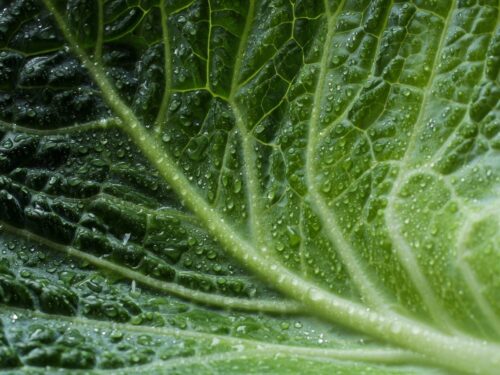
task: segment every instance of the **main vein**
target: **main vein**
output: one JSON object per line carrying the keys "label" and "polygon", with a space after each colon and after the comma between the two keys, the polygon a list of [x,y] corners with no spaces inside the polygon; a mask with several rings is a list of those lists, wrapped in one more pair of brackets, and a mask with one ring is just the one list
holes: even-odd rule
{"label": "main vein", "polygon": [[98,0],[97,2],[98,12],[97,29],[97,33],[96,44],[94,52],[95,60],[100,62],[102,57],[102,51],[104,35],[104,0]]}

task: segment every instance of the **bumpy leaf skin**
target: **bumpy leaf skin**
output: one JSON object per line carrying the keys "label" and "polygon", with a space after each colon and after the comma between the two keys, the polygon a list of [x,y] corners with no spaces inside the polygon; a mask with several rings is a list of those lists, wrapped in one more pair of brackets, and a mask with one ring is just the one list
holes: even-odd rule
{"label": "bumpy leaf skin", "polygon": [[300,373],[313,368],[315,373],[443,373],[445,368],[470,373],[494,373],[500,364],[499,259],[499,97],[500,41],[497,0],[459,1],[357,1],[115,0],[14,0],[0,3],[0,315],[0,368],[15,373],[71,369],[124,373],[239,373]]}

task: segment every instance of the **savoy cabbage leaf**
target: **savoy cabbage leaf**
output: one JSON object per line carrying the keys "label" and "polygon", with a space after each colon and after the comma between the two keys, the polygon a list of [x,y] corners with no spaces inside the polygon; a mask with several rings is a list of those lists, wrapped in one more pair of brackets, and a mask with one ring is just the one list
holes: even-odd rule
{"label": "savoy cabbage leaf", "polygon": [[0,369],[10,374],[65,372],[76,373],[317,374],[499,373],[500,364],[500,37],[498,0],[3,0],[0,9]]}

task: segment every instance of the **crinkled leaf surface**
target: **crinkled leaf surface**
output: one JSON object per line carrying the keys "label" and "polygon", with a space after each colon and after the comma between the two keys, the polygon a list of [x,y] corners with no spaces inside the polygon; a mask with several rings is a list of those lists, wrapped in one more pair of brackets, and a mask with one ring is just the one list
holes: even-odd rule
{"label": "crinkled leaf surface", "polygon": [[10,374],[65,372],[77,373],[318,374],[497,373],[500,363],[500,85],[499,0],[342,0],[0,0],[0,369]]}

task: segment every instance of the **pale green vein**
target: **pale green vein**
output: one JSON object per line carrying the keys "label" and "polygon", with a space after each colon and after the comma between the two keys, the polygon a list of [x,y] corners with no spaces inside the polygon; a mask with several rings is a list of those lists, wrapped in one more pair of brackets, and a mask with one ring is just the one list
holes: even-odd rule
{"label": "pale green vein", "polygon": [[[385,348],[355,347],[351,349],[292,345],[271,343],[254,339],[223,335],[205,332],[166,327],[157,327],[114,322],[93,319],[77,316],[69,316],[52,314],[1,305],[2,313],[15,314],[17,319],[33,319],[54,320],[60,322],[66,322],[72,325],[79,325],[91,328],[95,328],[105,331],[119,330],[134,333],[185,339],[195,339],[213,342],[215,338],[220,345],[244,346],[248,349],[256,349],[264,351],[270,350],[285,354],[307,355],[313,357],[329,359],[352,360],[379,363],[414,363],[424,361],[423,357],[408,351],[389,347]],[[359,346],[358,342],[353,342],[353,346]]]}
{"label": "pale green vein", "polygon": [[94,57],[96,61],[101,61],[102,55],[103,42],[104,28],[104,0],[98,0],[97,3],[98,12],[97,29],[97,36]]}
{"label": "pale green vein", "polygon": [[[264,113],[262,115],[252,126],[252,130],[254,129],[260,124],[274,112],[283,105],[283,99],[282,99],[275,105]],[[284,81],[288,84],[287,89],[283,96],[283,98],[287,98],[292,87],[290,83],[284,80],[282,81]],[[261,102],[261,106],[262,110],[264,110],[264,106],[262,104],[262,100]],[[261,99],[264,100],[264,97]]]}
{"label": "pale green vein", "polygon": [[306,152],[306,176],[308,183],[311,188],[309,192],[312,206],[323,222],[323,227],[330,241],[334,244],[337,251],[348,271],[354,284],[355,284],[363,298],[372,306],[381,307],[385,305],[382,297],[374,284],[368,277],[368,273],[360,263],[357,256],[350,245],[345,239],[334,214],[325,203],[317,187],[314,166],[315,154],[317,142],[317,135],[322,103],[323,103],[325,85],[332,45],[332,40],[335,33],[335,28],[338,15],[341,11],[345,2],[341,2],[337,8],[336,13],[327,17],[328,23],[328,31],[324,41],[323,52],[319,67],[319,73],[316,86],[310,119],[308,138],[309,142]]}
{"label": "pale green vein", "polygon": [[337,195],[332,201],[334,203],[342,201],[349,193],[352,193],[352,187],[358,185],[365,179],[369,176],[378,168],[384,166],[391,167],[396,165],[393,161],[390,160],[374,164],[369,168],[368,168],[360,175],[353,180],[350,181],[350,185]]}
{"label": "pale green vein", "polygon": [[[457,196],[453,187],[448,180],[454,178],[454,176],[443,176],[439,175],[452,193],[453,199],[460,203],[461,210],[465,211],[463,216],[467,218],[462,227],[458,232],[460,235],[457,241],[459,257],[456,261],[456,266],[465,282],[470,295],[474,300],[483,316],[486,320],[489,326],[498,334],[500,333],[500,319],[491,304],[484,295],[484,284],[478,279],[476,274],[471,268],[466,259],[467,254],[464,248],[465,238],[469,233],[471,223],[473,223],[477,215],[471,212],[463,198]],[[460,128],[459,123],[454,129],[452,133],[433,154],[431,160],[427,166],[431,168],[435,167],[436,161],[440,161],[444,157],[449,149],[457,139],[455,135]],[[494,47],[494,38],[492,35],[481,74],[476,82],[485,82],[486,60]],[[488,208],[482,211],[483,214],[490,211],[495,206],[488,202]],[[463,118],[469,116],[470,106],[467,104],[467,110]],[[497,25],[500,14],[497,10]],[[477,324],[479,329],[484,329],[481,325]],[[494,34],[495,28],[489,34]]]}
{"label": "pale green vein", "polygon": [[[237,352],[250,354],[252,350],[258,351],[261,357],[265,352],[274,355],[279,353],[283,355],[296,355],[322,359],[356,361],[372,363],[396,364],[420,363],[425,361],[423,357],[404,350],[391,348],[358,348],[346,349],[311,347],[282,344],[277,344],[261,341],[255,339],[241,338],[204,332],[165,327],[154,327],[111,322],[79,317],[74,317],[44,313],[36,311],[28,311],[23,309],[6,306],[2,306],[2,312],[16,315],[16,320],[30,318],[49,320],[55,320],[59,322],[66,322],[72,325],[82,325],[90,328],[110,331],[117,330],[135,333],[186,339],[194,339],[210,341],[218,340],[218,345],[230,345],[234,348],[238,348]],[[193,363],[202,362],[200,355],[191,359]],[[165,365],[168,361],[162,361],[160,365]],[[239,350],[243,346],[245,350]],[[151,365],[138,368],[150,367]]]}
{"label": "pale green vein", "polygon": [[[240,275],[226,275],[222,274],[218,275],[203,273],[195,271],[179,270],[178,271],[176,267],[176,278],[180,277],[199,278],[205,280],[209,280],[214,284],[223,279],[227,282],[244,281],[251,287],[255,285],[250,283],[255,283],[255,279],[250,276]],[[150,251],[146,252],[160,260],[157,255]]]}
{"label": "pale green vein", "polygon": [[238,89],[238,81],[253,22],[255,15],[255,0],[250,0],[244,28],[240,40],[233,69],[233,74],[231,80],[231,87],[229,95],[229,101],[232,106],[237,128],[241,139],[242,147],[241,151],[243,159],[244,177],[247,194],[251,238],[255,239],[255,243],[260,247],[266,237],[261,227],[259,217],[261,218],[264,211],[261,204],[262,196],[259,186],[259,180],[256,172],[257,160],[254,149],[255,145],[253,139],[247,129],[248,124],[245,121],[235,99]]}
{"label": "pale green vein", "polygon": [[[102,192],[92,197],[80,199],[78,198],[66,198],[67,201],[80,202],[91,202],[100,200],[121,209],[132,210],[139,213],[145,213],[156,217],[178,219],[193,224],[199,224],[197,218],[188,213],[183,212],[172,208],[166,207],[151,208],[125,200],[124,198],[115,196],[105,192]],[[47,194],[45,195],[52,196]]]}
{"label": "pale green vein", "polygon": [[[326,137],[328,132],[336,126],[344,117],[351,107],[347,105],[342,113],[340,113],[334,122],[321,131],[317,125],[320,115],[321,98],[324,91],[324,84],[326,80],[326,70],[325,66],[328,62],[329,53],[324,48],[321,64],[323,68],[317,83],[314,99],[313,109],[315,118],[311,115],[309,127],[308,144],[306,152],[306,177],[311,188],[312,205],[322,220],[328,224],[325,231],[331,243],[335,245],[343,262],[347,267],[348,271],[361,294],[371,305],[381,307],[386,306],[384,298],[377,289],[376,285],[373,283],[363,265],[359,262],[350,245],[346,240],[338,224],[338,221],[332,210],[326,205],[316,183],[315,177],[314,161],[318,140]],[[384,30],[389,18],[392,1],[390,1],[385,19],[381,30]],[[375,51],[379,51],[383,39],[383,35],[378,35]],[[375,64],[373,63],[369,76],[373,77],[375,74]],[[361,92],[361,87],[358,92],[350,103],[355,103]],[[332,33],[331,38],[334,32],[332,29],[335,25],[333,24],[328,26]],[[328,41],[328,36],[324,47],[331,47],[331,43],[327,45]],[[343,4],[341,3],[337,9],[337,15]],[[328,4],[325,3],[325,9],[328,9]],[[331,16],[329,22],[334,22]]]}
{"label": "pale green vein", "polygon": [[259,180],[256,172],[257,160],[254,149],[255,145],[253,139],[246,129],[246,125],[241,114],[236,105],[233,105],[233,112],[235,116],[236,125],[241,141],[241,151],[243,159],[244,177],[246,187],[250,226],[250,237],[254,239],[257,246],[261,246],[266,236],[261,226],[262,215],[264,211],[261,204],[262,198],[262,193],[259,187]]}
{"label": "pale green vein", "polygon": [[165,151],[162,144],[148,133],[128,107],[121,101],[101,66],[93,64],[78,46],[63,18],[51,0],[43,0],[48,8],[52,12],[64,35],[94,80],[98,84],[107,103],[123,121],[123,130],[127,132],[146,157],[195,215],[197,215],[214,237],[229,253],[268,283],[289,296],[307,305],[311,312],[329,321],[339,323],[363,332],[416,351],[430,358],[437,363],[452,369],[494,375],[500,364],[500,346],[465,336],[450,336],[442,333],[429,326],[393,313],[378,313],[360,304],[333,294],[306,280],[302,279],[271,257],[264,254],[256,249],[243,239],[226,220],[224,216],[205,201],[197,190],[179,169],[174,161]]}
{"label": "pale green vein", "polygon": [[400,171],[389,194],[387,209],[385,211],[385,218],[391,239],[395,246],[397,256],[423,300],[430,314],[435,321],[439,322],[445,327],[450,330],[454,329],[448,313],[442,305],[420,266],[418,261],[410,246],[406,241],[401,233],[401,224],[397,217],[394,205],[396,201],[396,195],[400,190],[405,179],[406,175],[401,170],[409,171],[409,159],[418,139],[417,135],[420,134],[420,128],[424,126],[425,109],[432,95],[431,88],[438,70],[436,67],[437,62],[441,56],[456,5],[455,0],[453,0],[442,28],[431,69],[431,73],[423,92],[422,103],[420,107],[419,114],[415,123],[413,131],[401,163]]}
{"label": "pale green vein", "polygon": [[305,210],[306,210],[305,205],[301,203],[300,205],[299,222],[298,226],[299,230],[299,234],[301,239],[299,246],[300,267],[303,277],[307,277],[308,273],[306,257],[305,240],[307,238],[304,230]]}
{"label": "pale green vein", "polygon": [[[363,362],[389,364],[400,364],[407,360],[411,362],[415,361],[415,358],[409,357],[403,353],[368,350],[364,351],[358,350],[357,353],[353,350],[337,351],[326,357],[321,355],[304,350],[304,351],[293,350],[292,352],[274,348],[264,347],[251,350],[237,350],[221,353],[216,353],[200,355],[186,358],[177,358],[166,361],[159,361],[125,370],[113,370],[113,374],[129,374],[133,371],[140,374],[149,373],[159,371],[164,374],[168,374],[169,370],[178,370],[183,367],[187,367],[198,365],[210,371],[210,375],[218,373],[218,367],[214,367],[213,362],[223,362],[226,364],[239,359],[245,360],[246,363],[252,359],[260,361],[266,360],[272,363],[276,360],[285,356],[291,359],[311,360],[319,362],[336,362],[340,365],[339,361],[358,361],[363,355],[367,355],[371,360],[362,360]],[[110,370],[98,370],[98,373],[110,374]],[[195,367],[190,371],[199,371],[199,367]]]}
{"label": "pale green vein", "polygon": [[226,168],[230,154],[231,148],[230,144],[233,142],[232,137],[234,137],[235,129],[233,129],[227,133],[226,140],[224,144],[223,156],[217,180],[217,186],[215,195],[213,200],[215,204],[219,203],[219,200],[221,197],[223,186],[223,182],[222,182],[224,174],[224,169]]}
{"label": "pale green vein", "polygon": [[212,20],[212,5],[210,0],[207,0],[208,12],[208,24],[207,47],[207,54],[205,71],[206,79],[206,86],[211,92],[211,76],[210,72],[211,62],[211,50],[212,28],[213,27]]}
{"label": "pale green vein", "polygon": [[[431,167],[433,167],[442,160],[445,156],[449,149],[460,137],[455,136],[458,132],[463,121],[463,120],[457,124],[451,133],[441,145],[433,152],[431,157],[429,158],[430,162],[429,163]],[[484,80],[487,66],[488,56],[494,55],[495,43],[495,39],[494,35],[498,27],[497,28],[493,28],[491,32],[486,34],[491,34],[490,37],[489,47],[488,48],[484,58],[484,62],[482,65],[483,68],[481,72],[481,76],[478,78],[477,82],[481,82],[480,87],[483,82],[488,82],[489,79]],[[451,102],[455,106],[465,106],[466,112],[463,117],[464,118],[468,117],[470,121],[474,121],[470,117],[470,105],[473,101],[473,97],[470,97],[466,106],[462,103]],[[496,24],[498,25],[500,16],[500,9],[497,13],[497,20]],[[448,97],[445,99],[449,101]]]}
{"label": "pale green vein", "polygon": [[68,134],[95,130],[106,129],[118,126],[121,120],[118,118],[104,118],[102,119],[80,124],[75,124],[70,126],[53,129],[37,129],[18,125],[14,123],[10,123],[0,120],[0,129],[10,131],[43,136],[48,135],[56,135],[60,134],[64,135]]}
{"label": "pale green vein", "polygon": [[[158,218],[169,219],[177,219],[199,228],[200,224],[198,218],[189,213],[172,208],[163,206],[155,208],[150,207],[134,203],[130,201],[126,201],[123,197],[115,196],[105,192],[106,187],[114,186],[106,183],[102,185],[100,192],[94,195],[83,198],[78,198],[64,197],[63,200],[67,202],[88,204],[98,200],[100,200],[118,208],[132,210],[139,213],[144,213]],[[41,192],[25,185],[23,185],[23,189],[25,189],[33,194],[43,194],[43,196],[53,199],[61,199],[60,195],[51,194],[46,192]]]}
{"label": "pale green vein", "polygon": [[468,264],[462,258],[456,261],[456,266],[460,271],[467,287],[475,302],[479,307],[481,312],[488,322],[490,327],[498,334],[500,334],[500,321],[496,313],[493,309],[489,301],[485,297],[483,291],[484,288],[481,282],[477,279],[476,275],[472,270]]}
{"label": "pale green vein", "polygon": [[[207,370],[212,374],[218,373],[218,368],[214,367],[214,363],[223,362],[226,364],[239,359],[247,361],[253,359],[261,361],[266,360],[272,363],[275,359],[282,358],[284,354],[294,359],[311,360],[318,362],[349,361],[356,361],[364,355],[366,355],[372,360],[362,362],[386,364],[402,364],[406,361],[415,362],[416,358],[406,356],[405,353],[376,351],[374,350],[363,353],[360,349],[357,353],[352,353],[348,350],[341,352],[332,353],[332,357],[325,357],[314,354],[298,352],[294,353],[283,352],[278,349],[270,348],[258,348],[250,350],[235,350],[227,352],[198,355],[191,357],[179,357],[164,361],[155,361],[146,365],[129,367],[125,369],[114,369],[110,370],[102,369],[96,369],[92,370],[92,374],[142,374],[152,373],[157,374],[169,374],[172,370],[176,373],[184,367],[188,367],[198,365]],[[24,366],[23,369],[33,372],[40,371],[40,368],[28,366]],[[88,370],[72,370],[71,374],[88,374]],[[189,371],[199,371],[199,367],[196,367]]]}
{"label": "pale green vein", "polygon": [[165,217],[169,217],[178,218],[191,224],[199,224],[199,219],[194,216],[188,213],[185,213],[181,211],[174,209],[166,207],[160,207],[160,208],[153,210],[154,214]]}
{"label": "pale green vein", "polygon": [[[457,240],[457,249],[458,257],[456,261],[456,267],[459,269],[471,296],[474,300],[485,318],[486,318],[489,325],[498,334],[500,334],[500,319],[483,293],[485,288],[479,280],[467,261],[467,257],[469,252],[466,246],[467,240],[471,233],[473,224],[479,222],[480,216],[469,213],[465,213],[467,219],[458,232],[460,237]],[[481,211],[481,215],[494,214],[498,212],[498,207],[494,204],[489,206],[489,208]]]}
{"label": "pale green vein", "polygon": [[446,139],[432,154],[429,158],[429,162],[427,163],[430,168],[434,168],[438,165],[443,162],[443,160],[448,152],[449,152],[451,147],[455,146],[455,147],[462,143],[463,139],[459,136],[455,135],[460,131],[463,120],[468,114],[469,110],[467,109],[466,113],[463,116],[462,120],[456,126],[450,134]]}
{"label": "pale green vein", "polygon": [[[392,0],[386,5],[389,9],[387,11],[385,19],[381,28],[381,35],[369,34],[377,38],[377,42],[374,48],[375,52],[373,56],[373,60],[371,63],[372,67],[369,74],[367,81],[371,78],[375,77],[376,64],[375,61],[378,52],[379,53],[382,42],[384,39],[383,32],[386,28],[390,17],[391,11],[393,4],[393,0]],[[351,105],[346,105],[343,111],[336,116],[336,120],[331,123],[323,129],[319,130],[319,139],[324,137],[337,125],[345,118],[345,116],[352,107],[352,106],[360,97],[362,90],[362,86],[360,85],[358,92],[354,95],[352,100],[350,101]],[[362,131],[362,129],[358,129]],[[406,34],[405,37],[406,40]]]}
{"label": "pale green vein", "polygon": [[141,325],[134,325],[134,324],[93,319],[79,316],[70,316],[44,313],[39,311],[22,309],[22,308],[0,305],[2,313],[17,314],[16,319],[30,318],[34,318],[64,322],[74,325],[79,325],[111,331],[116,329],[122,331],[126,331],[139,334],[149,334],[159,336],[178,338],[189,338],[207,340],[219,339],[221,344],[254,346],[261,345],[278,345],[251,339],[237,337],[192,330],[168,327],[164,327]]}
{"label": "pale green vein", "polygon": [[162,39],[164,54],[164,87],[163,94],[159,110],[155,120],[155,131],[159,134],[161,134],[166,121],[168,105],[170,99],[172,75],[169,34],[168,29],[168,13],[167,15],[165,0],[161,0],[159,5],[161,17]]}
{"label": "pale green vein", "polygon": [[[121,33],[107,38],[106,41],[110,42],[122,39],[135,30],[143,21],[150,10],[145,10],[139,6],[135,6],[134,8],[141,12],[141,16],[139,20],[136,21],[131,30],[130,29],[126,29]],[[116,15],[115,19],[120,17],[120,15]],[[110,20],[111,23],[115,20]],[[131,40],[133,39],[128,39]]]}
{"label": "pale green vein", "polygon": [[195,4],[196,0],[191,0],[193,1],[188,2],[185,4],[178,5],[179,7],[175,9],[172,9],[171,14],[177,14],[190,8]]}
{"label": "pale green vein", "polygon": [[221,295],[202,292],[181,286],[175,283],[162,281],[104,259],[84,252],[71,246],[59,244],[24,229],[16,228],[8,224],[0,222],[2,228],[14,234],[41,244],[72,257],[83,260],[99,268],[116,273],[121,276],[156,290],[164,292],[195,302],[202,304],[244,311],[256,311],[274,313],[293,314],[298,313],[303,310],[298,304],[292,301],[270,300],[257,299],[253,300],[240,298],[229,297]]}

